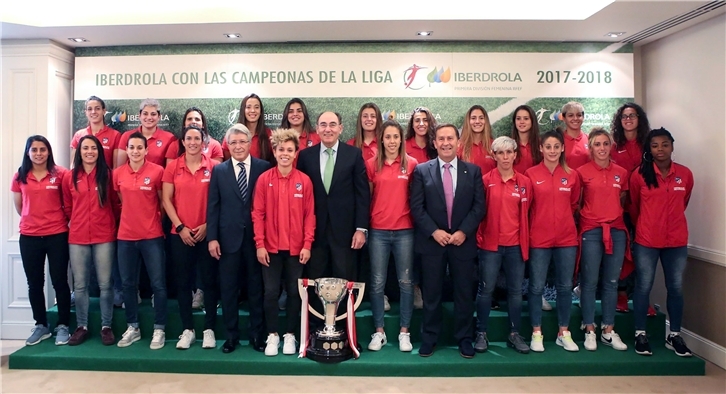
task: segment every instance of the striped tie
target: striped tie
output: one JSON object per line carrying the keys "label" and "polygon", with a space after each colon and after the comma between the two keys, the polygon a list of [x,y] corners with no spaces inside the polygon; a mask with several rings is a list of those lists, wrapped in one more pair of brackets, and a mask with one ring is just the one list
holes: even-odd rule
{"label": "striped tie", "polygon": [[248,187],[247,185],[246,172],[244,164],[240,162],[238,165],[240,169],[237,179],[237,183],[240,190],[241,195],[244,202],[247,202]]}

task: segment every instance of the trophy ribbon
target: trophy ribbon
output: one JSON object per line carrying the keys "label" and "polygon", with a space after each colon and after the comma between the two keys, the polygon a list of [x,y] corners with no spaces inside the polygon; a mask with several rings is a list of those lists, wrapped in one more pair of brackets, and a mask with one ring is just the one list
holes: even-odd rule
{"label": "trophy ribbon", "polygon": [[355,283],[351,281],[347,282],[348,295],[349,295],[347,303],[347,332],[349,345],[353,352],[354,356],[356,359],[360,357],[360,353],[357,347],[357,339],[356,328],[354,300],[353,287]]}
{"label": "trophy ribbon", "polygon": [[[309,303],[308,298],[308,292],[306,291],[300,293],[302,303],[301,314],[301,336],[299,350],[299,354],[298,358],[306,358],[306,353],[309,332],[308,319],[308,307]],[[302,281],[302,285],[306,290],[308,287],[308,279],[303,277]]]}

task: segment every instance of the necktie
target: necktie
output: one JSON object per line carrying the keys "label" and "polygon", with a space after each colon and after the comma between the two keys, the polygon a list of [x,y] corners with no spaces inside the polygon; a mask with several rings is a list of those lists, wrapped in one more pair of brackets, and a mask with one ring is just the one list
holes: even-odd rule
{"label": "necktie", "polygon": [[328,158],[326,162],[324,172],[323,183],[327,194],[330,188],[333,174],[334,166],[333,148],[328,148],[324,151],[328,154]]}
{"label": "necktie", "polygon": [[237,182],[243,201],[247,202],[248,187],[247,184],[245,165],[241,162],[237,164],[240,169],[240,171],[237,178]]}
{"label": "necktie", "polygon": [[449,229],[451,229],[451,222],[453,203],[454,196],[453,183],[453,179],[450,171],[451,163],[446,163],[442,166],[444,167],[443,180],[443,184],[447,215]]}

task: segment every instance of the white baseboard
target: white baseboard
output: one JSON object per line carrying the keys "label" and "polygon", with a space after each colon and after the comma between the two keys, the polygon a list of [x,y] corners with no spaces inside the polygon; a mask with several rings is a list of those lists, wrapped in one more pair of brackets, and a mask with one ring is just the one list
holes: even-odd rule
{"label": "white baseboard", "polygon": [[32,322],[30,323],[3,323],[1,328],[3,340],[23,340],[27,338],[31,333],[31,329],[35,326]]}
{"label": "white baseboard", "polygon": [[[726,369],[726,348],[715,343],[705,338],[686,329],[682,328],[680,334],[685,340],[692,352],[702,358],[718,366],[723,369]],[[670,325],[669,321],[666,321],[666,335],[669,335],[670,331]]]}

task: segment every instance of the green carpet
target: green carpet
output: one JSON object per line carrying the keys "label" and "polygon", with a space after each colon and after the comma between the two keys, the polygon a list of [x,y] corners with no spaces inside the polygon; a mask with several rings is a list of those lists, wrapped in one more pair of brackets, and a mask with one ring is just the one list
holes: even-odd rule
{"label": "green carpet", "polygon": [[[223,335],[221,317],[218,324],[216,349],[202,349],[200,340],[188,350],[183,351],[175,349],[176,339],[181,330],[175,301],[169,301],[169,318],[166,347],[153,351],[148,348],[153,320],[153,313],[147,300],[141,306],[140,313],[142,340],[127,348],[105,347],[100,342],[98,322],[100,318],[97,301],[91,304],[90,324],[91,336],[84,344],[75,347],[55,346],[51,338],[35,346],[25,347],[10,355],[9,367],[13,369],[79,370],[219,374],[377,376],[568,376],[623,375],[705,375],[705,362],[697,357],[681,358],[664,347],[665,319],[663,313],[649,320],[649,334],[654,353],[652,357],[639,356],[631,349],[625,352],[616,351],[601,344],[596,352],[588,352],[582,347],[583,333],[575,328],[581,317],[579,308],[573,306],[571,326],[574,337],[582,349],[577,353],[566,352],[553,342],[557,328],[556,311],[543,312],[543,328],[545,335],[545,352],[522,355],[507,347],[504,342],[508,329],[507,312],[492,311],[489,334],[491,341],[490,350],[471,359],[465,359],[460,356],[451,336],[452,305],[446,304],[444,309],[445,329],[438,347],[432,357],[424,358],[417,356],[421,311],[415,311],[412,326],[414,353],[400,353],[396,342],[398,319],[397,304],[386,315],[387,334],[391,342],[379,352],[363,351],[359,359],[332,365],[280,354],[276,357],[267,357],[255,351],[245,343],[233,354],[222,354],[221,349]],[[373,330],[370,310],[365,304],[357,317],[360,344],[365,347]],[[616,318],[616,328],[625,342],[632,347],[633,330],[632,313],[620,314]],[[118,339],[125,328],[123,310],[115,310],[113,327]],[[194,314],[198,337],[202,335],[203,313],[199,312]],[[247,327],[247,313],[240,310],[240,328]],[[49,318],[52,326],[57,320],[57,311],[51,310]],[[523,327],[529,327],[528,315],[523,312]],[[528,341],[531,329],[527,329],[522,333]]]}

